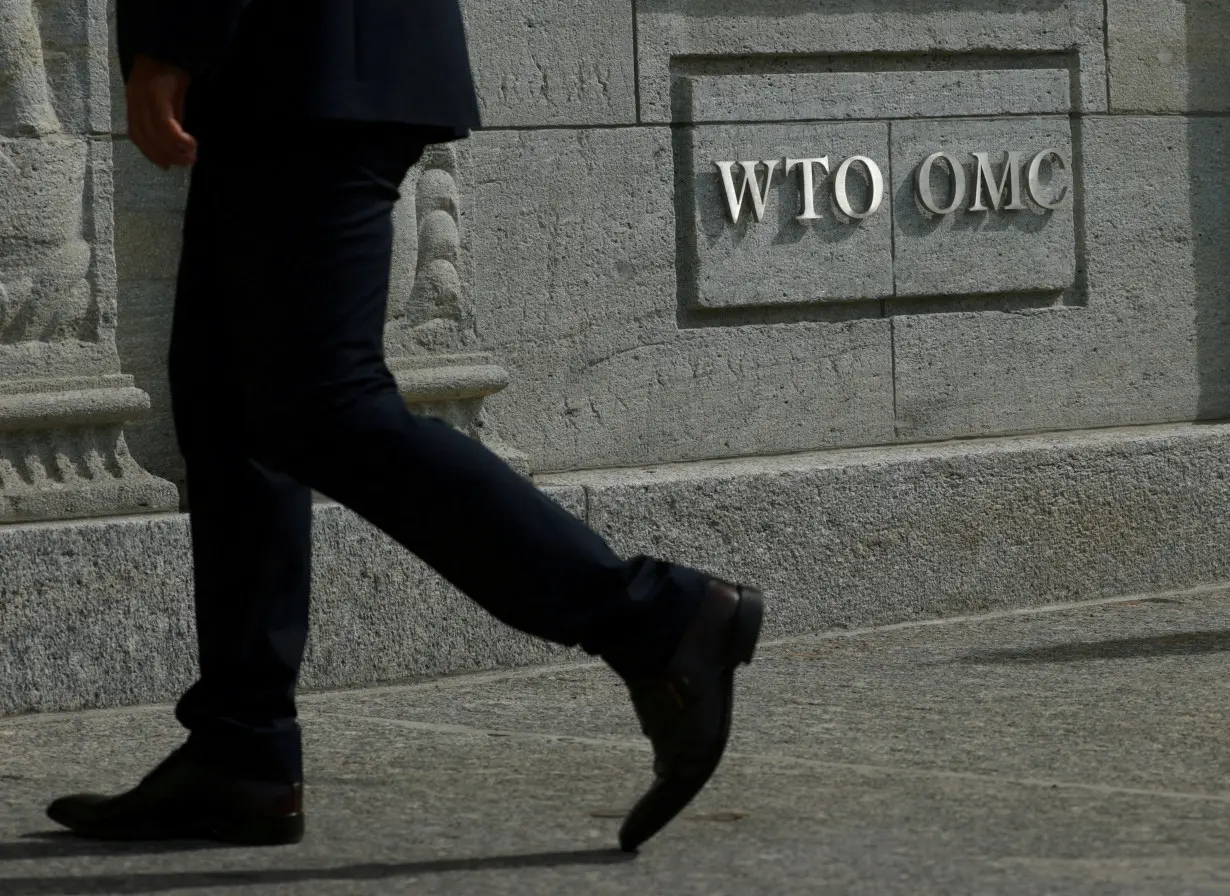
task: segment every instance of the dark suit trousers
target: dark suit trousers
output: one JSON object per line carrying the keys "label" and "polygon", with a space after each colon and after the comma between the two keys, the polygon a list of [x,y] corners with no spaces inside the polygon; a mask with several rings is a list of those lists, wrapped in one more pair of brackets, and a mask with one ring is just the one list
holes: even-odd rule
{"label": "dark suit trousers", "polygon": [[175,425],[187,469],[201,675],[176,711],[200,757],[240,775],[271,780],[300,780],[303,770],[293,694],[309,625],[311,487],[342,503],[387,533],[499,619],[525,632],[602,657],[625,679],[652,672],[671,654],[706,585],[701,573],[646,557],[623,561],[595,534],[476,441],[441,422],[409,413],[384,362],[382,348],[392,244],[392,210],[403,177],[422,152],[424,139],[408,128],[322,122],[305,131],[252,132],[238,128],[235,137],[203,135],[190,186],[169,362]]}

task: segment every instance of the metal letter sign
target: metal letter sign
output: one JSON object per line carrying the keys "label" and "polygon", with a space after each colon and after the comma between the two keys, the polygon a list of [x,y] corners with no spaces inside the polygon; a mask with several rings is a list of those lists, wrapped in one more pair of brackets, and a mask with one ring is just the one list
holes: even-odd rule
{"label": "metal letter sign", "polygon": [[[920,200],[926,209],[936,215],[947,215],[953,213],[965,198],[966,188],[964,169],[954,157],[940,150],[928,156],[919,168],[917,176],[917,186]],[[931,186],[932,170],[936,162],[944,159],[952,181],[952,197],[950,205],[944,208],[939,207],[935,202]]]}
{"label": "metal letter sign", "polygon": [[[827,177],[831,172],[829,155],[810,158],[790,158],[761,161],[721,161],[713,163],[719,169],[731,222],[738,224],[742,215],[746,196],[750,190],[752,210],[756,222],[763,221],[775,172],[780,161],[787,178],[796,168],[800,169],[801,212],[794,219],[802,225],[823,218],[816,204],[816,166]],[[856,222],[872,217],[881,208],[885,195],[885,185],[881,167],[867,155],[854,155],[843,160],[832,174],[832,200],[846,220]],[[991,153],[972,152],[974,184],[969,212],[1013,212],[1027,210],[1022,187],[1022,152],[1009,151],[1002,154],[1002,169],[997,179]],[[927,156],[915,172],[915,183],[919,202],[931,215],[950,216],[962,208],[969,191],[966,169],[955,155],[942,150]],[[1052,211],[1063,207],[1070,198],[1071,186],[1064,185],[1053,198],[1044,197],[1041,177],[1042,165],[1050,159],[1052,168],[1068,170],[1068,161],[1059,149],[1048,148],[1032,156],[1025,173],[1025,186],[1030,198],[1039,209]],[[861,211],[855,209],[848,193],[848,179],[855,164],[865,168],[870,186],[870,197],[867,208]],[[945,207],[937,203],[932,186],[935,166],[941,161],[951,183],[951,199]],[[742,178],[737,188],[735,182],[735,167],[741,168]],[[765,169],[763,184],[757,174],[760,167]]]}
{"label": "metal letter sign", "polygon": [[829,159],[827,155],[819,158],[801,159],[786,159],[785,163],[787,176],[797,166],[802,166],[802,183],[803,205],[802,213],[796,217],[797,222],[804,223],[821,218],[815,208],[815,189],[814,166],[819,165],[823,168],[825,175],[829,173]]}
{"label": "metal letter sign", "polygon": [[1041,165],[1046,158],[1053,157],[1056,161],[1056,165],[1060,168],[1066,168],[1066,161],[1058,149],[1046,149],[1036,155],[1029,165],[1027,182],[1030,195],[1034,202],[1044,209],[1053,210],[1063,206],[1067,198],[1069,189],[1066,185],[1056,199],[1050,202],[1043,199],[1041,195],[1040,173]]}
{"label": "metal letter sign", "polygon": [[986,184],[990,197],[991,207],[998,212],[1006,186],[1011,186],[1010,201],[1004,210],[1025,210],[1021,194],[1020,161],[1021,154],[1017,152],[1008,152],[1004,172],[997,186],[994,181],[994,176],[988,154],[984,153],[972,153],[977,162],[974,203],[970,206],[970,211],[988,211],[987,207],[983,202],[982,187]]}
{"label": "metal letter sign", "polygon": [[[767,167],[763,191],[756,176],[757,161],[731,162],[720,162],[716,163],[720,169],[731,219],[733,223],[737,223],[742,213],[744,199],[750,185],[755,219],[758,223],[763,220],[768,192],[773,178],[774,171],[778,162],[774,160],[763,164]],[[737,193],[734,185],[732,167],[738,163],[743,169],[743,183]]]}
{"label": "metal letter sign", "polygon": [[[976,212],[1001,211],[1027,211],[1021,184],[1022,152],[1011,151],[1003,154],[1004,161],[1002,173],[997,182],[990,154],[978,152],[971,154],[974,160],[974,198],[967,211]],[[919,201],[932,214],[943,216],[956,212],[964,200],[967,190],[965,169],[953,155],[940,151],[927,157],[917,171],[916,184]],[[1041,166],[1046,159],[1053,158],[1055,167],[1067,169],[1067,161],[1058,149],[1048,148],[1036,154],[1029,163],[1026,179],[1029,196],[1043,210],[1056,210],[1064,205],[1070,190],[1066,185],[1054,200],[1044,199],[1040,180]],[[939,159],[945,160],[953,185],[952,199],[947,207],[937,206],[932,191],[932,169]],[[1009,201],[1004,204],[1005,192]]]}
{"label": "metal letter sign", "polygon": [[[849,218],[857,220],[868,218],[878,210],[884,197],[884,184],[881,170],[873,160],[866,156],[853,156],[844,160],[839,167],[835,176],[835,199],[840,210]],[[859,213],[854,210],[848,197],[847,180],[850,168],[855,162],[864,164],[870,177],[872,196],[867,210]]]}

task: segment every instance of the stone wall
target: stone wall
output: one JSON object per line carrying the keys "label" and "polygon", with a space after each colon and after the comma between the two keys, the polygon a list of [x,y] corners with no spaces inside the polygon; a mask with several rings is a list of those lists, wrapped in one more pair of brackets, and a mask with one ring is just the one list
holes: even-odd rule
{"label": "stone wall", "polygon": [[[510,387],[487,402],[490,422],[542,472],[1220,417],[1227,413],[1224,226],[1229,165],[1216,148],[1227,146],[1230,79],[1219,62],[1230,11],[1214,0],[1040,0],[939,2],[658,0],[516,4],[469,0],[465,8],[486,130],[458,147],[465,285],[477,340],[509,370]],[[184,176],[152,170],[121,137],[116,147],[117,261],[122,307],[119,343],[125,367],[153,397],[156,413],[129,436],[150,469],[176,477],[162,372]],[[797,175],[778,174],[765,222],[732,227],[722,212],[716,160],[827,156],[837,159],[866,153],[892,175],[880,212],[855,226],[828,216],[807,228],[796,223]],[[961,211],[935,223],[917,205],[912,177],[927,151],[986,152],[997,174],[1005,151],[1031,152],[1056,146],[1070,158],[1070,203],[1051,214]]]}
{"label": "stone wall", "polygon": [[[638,0],[614,28],[610,3],[578,3],[573,17],[510,14],[497,24],[482,2],[470,14],[478,65],[503,73],[484,80],[484,110],[502,130],[473,140],[475,293],[483,305],[483,337],[513,371],[513,386],[491,404],[502,427],[539,469],[556,470],[1218,417],[1227,411],[1225,302],[1227,194],[1230,79],[1221,63],[1230,16],[1226,3],[1077,0],[974,2]],[[933,228],[920,218],[908,182],[926,147],[998,153],[1061,145],[1073,158],[1074,203],[1054,216],[963,213]],[[806,231],[794,222],[797,185],[781,177],[766,222],[735,231],[719,212],[715,160],[830,154],[834,161],[857,151],[875,157],[894,178],[881,213],[857,227],[831,223]],[[524,66],[524,46],[508,32],[526,35],[535,68]]]}
{"label": "stone wall", "polygon": [[[430,154],[406,181],[398,213],[387,353],[408,401],[482,437],[625,551],[662,553],[766,586],[774,634],[1203,584],[1225,578],[1226,452],[1230,409],[1230,71],[1224,64],[1230,2],[1208,0],[464,0],[485,130]],[[0,555],[19,559],[0,565],[0,713],[170,698],[190,677],[191,614],[184,517],[174,510],[180,465],[172,434],[164,368],[186,175],[149,166],[125,137],[118,69],[105,0],[0,0]],[[541,660],[551,653],[487,620],[420,565],[339,507],[321,507],[317,518],[316,615],[307,684],[334,686]]]}

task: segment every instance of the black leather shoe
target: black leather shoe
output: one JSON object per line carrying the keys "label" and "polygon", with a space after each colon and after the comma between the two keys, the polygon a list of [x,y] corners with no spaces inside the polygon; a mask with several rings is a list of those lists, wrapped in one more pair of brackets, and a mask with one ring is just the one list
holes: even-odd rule
{"label": "black leather shoe", "polygon": [[620,832],[620,845],[624,851],[634,851],[667,824],[692,801],[716,770],[728,740],[732,715],[734,671],[738,665],[751,662],[759,636],[763,612],[763,595],[755,590],[714,580],[665,671],[658,677],[628,683],[642,729],[654,747],[656,780],[626,818]]}
{"label": "black leather shoe", "polygon": [[82,837],[110,840],[202,839],[241,845],[280,845],[300,842],[304,833],[301,785],[238,780],[200,764],[181,749],[166,759],[132,790],[112,797],[89,794],[59,798],[47,808],[48,817]]}

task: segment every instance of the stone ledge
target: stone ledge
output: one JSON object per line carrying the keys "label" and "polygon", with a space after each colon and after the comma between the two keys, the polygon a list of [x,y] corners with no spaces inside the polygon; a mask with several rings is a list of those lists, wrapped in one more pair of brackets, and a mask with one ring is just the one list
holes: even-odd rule
{"label": "stone ledge", "polygon": [[453,401],[486,397],[502,390],[509,384],[509,374],[501,367],[494,364],[442,364],[438,366],[398,366],[396,360],[390,364],[400,392],[409,403]]}
{"label": "stone ledge", "polygon": [[108,387],[53,391],[47,388],[16,394],[0,394],[0,432],[7,432],[82,426],[99,426],[124,423],[144,415],[150,408],[150,397],[130,383]]}
{"label": "stone ledge", "polygon": [[550,477],[553,485],[585,485],[590,523],[624,553],[645,552],[671,557],[758,584],[771,596],[770,633],[780,636],[1026,606],[1174,589],[1230,580],[1230,558],[1224,548],[1224,522],[1230,502],[1226,457],[1230,451],[1230,425],[1176,425],[841,451]]}
{"label": "stone ledge", "polygon": [[[547,493],[605,533],[621,551],[662,554],[759,584],[771,594],[769,633],[777,636],[978,611],[1164,590],[1230,580],[1222,530],[1230,496],[1225,459],[1230,452],[1230,425],[1183,425],[822,453],[551,476],[541,481]],[[0,713],[122,705],[172,699],[194,674],[186,516],[168,514],[0,528]],[[317,506],[314,629],[304,676],[304,688],[332,688],[539,663],[569,654],[507,630],[443,583],[420,563],[340,507]]]}
{"label": "stone ledge", "polygon": [[[52,711],[169,701],[191,682],[195,673],[195,635],[192,609],[188,519],[184,514],[154,514],[87,521],[0,526],[0,678],[0,715],[30,711]],[[312,628],[303,678],[305,688],[329,688],[539,663],[562,655],[561,650],[507,630],[385,536],[337,504],[317,504],[314,509],[314,592]],[[548,493],[573,513],[583,514],[584,496],[580,488],[551,488]]]}

